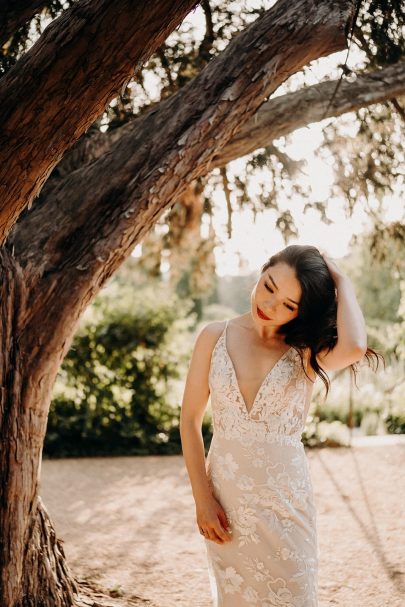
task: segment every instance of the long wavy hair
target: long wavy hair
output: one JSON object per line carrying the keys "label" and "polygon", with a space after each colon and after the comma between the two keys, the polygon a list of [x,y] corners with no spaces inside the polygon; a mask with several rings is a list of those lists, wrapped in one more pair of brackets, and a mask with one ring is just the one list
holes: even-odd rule
{"label": "long wavy hair", "polygon": [[[304,370],[303,353],[304,348],[310,348],[310,363],[316,373],[324,383],[326,390],[325,399],[328,394],[330,386],[329,378],[326,372],[318,363],[316,356],[320,351],[326,349],[330,351],[337,342],[337,301],[335,284],[327,265],[320,252],[315,246],[307,245],[290,245],[272,256],[261,268],[261,273],[280,262],[288,264],[294,270],[302,290],[302,294],[297,317],[280,327],[277,332],[282,334],[286,343],[296,349],[299,353]],[[378,368],[379,358],[383,360],[385,365],[384,357],[371,348],[367,348],[365,356],[368,365],[372,367],[375,372]],[[356,386],[356,377],[358,369],[358,362],[350,365]]]}

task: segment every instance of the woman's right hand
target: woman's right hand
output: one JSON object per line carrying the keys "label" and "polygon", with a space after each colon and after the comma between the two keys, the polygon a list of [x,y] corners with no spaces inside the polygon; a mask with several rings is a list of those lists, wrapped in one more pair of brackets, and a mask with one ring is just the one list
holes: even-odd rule
{"label": "woman's right hand", "polygon": [[233,540],[232,539],[232,531],[224,509],[218,501],[213,496],[200,503],[196,504],[196,517],[199,530],[204,532],[204,537],[219,544]]}

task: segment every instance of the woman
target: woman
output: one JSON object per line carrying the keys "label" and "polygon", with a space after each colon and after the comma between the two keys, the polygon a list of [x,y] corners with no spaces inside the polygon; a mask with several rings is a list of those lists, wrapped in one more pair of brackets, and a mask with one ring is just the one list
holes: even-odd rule
{"label": "woman", "polygon": [[[301,437],[309,407],[314,381],[318,375],[329,390],[329,380],[325,372],[353,366],[365,356],[368,363],[376,353],[368,348],[365,323],[351,283],[335,264],[312,246],[291,245],[273,256],[262,267],[261,275],[252,291],[250,311],[225,322],[211,322],[202,329],[196,340],[185,385],[180,424],[182,447],[195,501],[197,523],[206,545],[210,585],[215,607],[316,607],[318,566],[316,513],[307,459]],[[206,463],[201,432],[201,425],[209,394],[211,398],[214,431]]]}

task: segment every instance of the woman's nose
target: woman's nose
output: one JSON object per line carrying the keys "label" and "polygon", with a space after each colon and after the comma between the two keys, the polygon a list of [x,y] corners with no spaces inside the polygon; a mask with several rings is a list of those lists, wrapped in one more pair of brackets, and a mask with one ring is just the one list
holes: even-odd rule
{"label": "woman's nose", "polygon": [[278,303],[272,298],[267,298],[265,301],[265,307],[267,312],[271,315],[272,312],[277,309]]}
{"label": "woman's nose", "polygon": [[269,313],[270,316],[272,312],[273,312],[276,306],[275,307],[274,303],[269,302],[265,302],[265,307],[264,311],[265,313]]}

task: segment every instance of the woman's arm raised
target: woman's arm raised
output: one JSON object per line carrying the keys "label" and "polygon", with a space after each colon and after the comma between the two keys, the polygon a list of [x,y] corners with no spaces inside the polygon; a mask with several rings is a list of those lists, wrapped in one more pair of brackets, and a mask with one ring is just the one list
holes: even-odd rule
{"label": "woman's arm raised", "polygon": [[333,371],[345,368],[361,359],[365,354],[367,350],[367,335],[365,321],[360,307],[357,301],[353,285],[348,277],[342,272],[338,268],[334,262],[325,255],[323,255],[336,286],[337,292],[337,343],[331,351],[317,354],[317,359],[322,368]]}

